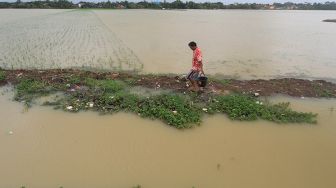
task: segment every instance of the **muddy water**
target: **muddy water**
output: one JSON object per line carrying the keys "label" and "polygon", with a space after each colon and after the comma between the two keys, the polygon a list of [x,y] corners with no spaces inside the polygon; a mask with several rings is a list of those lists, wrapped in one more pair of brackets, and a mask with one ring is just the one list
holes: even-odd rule
{"label": "muddy water", "polygon": [[336,65],[336,50],[336,25],[332,23],[325,23],[320,21],[327,18],[336,18],[336,12],[332,11],[276,11],[220,10],[216,11],[212,10],[165,11],[135,10],[118,11],[102,10],[95,10],[96,15],[127,45],[133,50],[144,64],[144,72],[185,72],[190,66],[191,52],[187,45],[189,41],[195,40],[203,50],[204,55],[206,72],[211,74],[220,73],[230,77],[249,78],[269,78],[281,76],[304,77],[325,77],[335,79]]}
{"label": "muddy water", "polygon": [[95,113],[88,112],[76,114],[55,111],[47,107],[34,107],[27,112],[23,112],[22,104],[16,103],[9,100],[10,96],[0,96],[0,112],[1,116],[0,131],[0,187],[18,187],[22,185],[36,188],[61,187],[83,188],[102,187],[131,187],[138,184],[146,188],[171,188],[194,187],[229,188],[257,188],[264,187],[281,188],[285,187],[314,188],[318,187],[331,188],[336,186],[335,176],[336,172],[336,113],[332,110],[336,105],[336,100],[308,100],[285,98],[280,97],[271,99],[277,101],[292,101],[294,109],[319,112],[318,125],[289,125],[283,126],[263,121],[247,123],[228,120],[225,116],[221,115],[206,118],[201,126],[191,130],[180,131],[169,127],[158,121],[145,120],[133,115],[121,113],[109,116],[100,116]]}
{"label": "muddy water", "polygon": [[336,11],[281,11],[239,10],[190,10],[186,11],[164,10],[0,10],[0,66],[4,68],[67,68],[71,67],[116,70],[136,70],[148,73],[186,73],[190,68],[192,54],[186,43],[192,40],[196,41],[204,52],[205,70],[207,74],[222,74],[227,77],[244,79],[259,78],[289,77],[312,78],[324,78],[336,81],[336,52],[336,24],[322,22],[323,19],[336,18]]}

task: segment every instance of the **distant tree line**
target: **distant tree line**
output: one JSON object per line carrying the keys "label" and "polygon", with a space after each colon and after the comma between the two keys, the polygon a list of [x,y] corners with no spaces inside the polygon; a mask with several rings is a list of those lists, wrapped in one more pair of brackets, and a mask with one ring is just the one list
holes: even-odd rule
{"label": "distant tree line", "polygon": [[37,8],[46,9],[50,8],[57,9],[89,8],[96,8],[119,9],[255,9],[296,10],[336,10],[336,2],[316,3],[294,3],[290,2],[282,3],[265,4],[247,3],[238,3],[226,5],[221,2],[216,2],[212,3],[208,2],[201,3],[197,3],[190,1],[184,1],[178,0],[171,2],[153,2],[143,1],[139,2],[119,1],[113,2],[109,1],[101,2],[93,3],[95,2],[80,2],[76,4],[66,0],[50,0],[42,1],[22,2],[19,0],[16,2],[11,3],[7,2],[0,2],[0,8]]}
{"label": "distant tree line", "polygon": [[76,8],[79,7],[75,4],[66,0],[62,0],[48,1],[50,0],[42,1],[23,2],[19,0],[17,1],[12,3],[6,2],[0,2],[0,8],[25,8],[44,9],[69,9]]}

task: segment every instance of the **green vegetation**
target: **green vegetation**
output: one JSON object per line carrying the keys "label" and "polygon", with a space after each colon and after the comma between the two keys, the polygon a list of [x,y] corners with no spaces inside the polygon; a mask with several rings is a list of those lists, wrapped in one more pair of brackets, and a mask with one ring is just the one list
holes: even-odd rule
{"label": "green vegetation", "polygon": [[145,99],[141,102],[140,107],[138,111],[142,117],[149,117],[153,119],[160,119],[166,122],[167,124],[175,126],[177,128],[190,128],[192,125],[201,123],[201,108],[193,105],[192,101],[188,100],[188,99],[178,95],[169,95],[163,94],[165,95],[160,95]]}
{"label": "green vegetation", "polygon": [[296,112],[289,108],[289,103],[271,104],[268,103],[264,104],[253,97],[240,94],[226,95],[221,95],[186,93],[185,95],[173,93],[160,94],[148,96],[137,95],[131,93],[131,85],[119,80],[86,78],[73,75],[68,77],[65,82],[49,82],[33,79],[25,78],[21,78],[15,87],[15,100],[20,101],[24,101],[29,104],[35,99],[52,93],[58,91],[63,92],[65,95],[53,101],[45,102],[44,105],[54,106],[57,109],[62,109],[69,112],[76,112],[88,110],[97,111],[103,114],[114,113],[122,111],[133,113],[145,118],[158,119],[170,125],[179,129],[190,128],[201,123],[202,116],[206,114],[225,113],[230,118],[234,120],[248,121],[262,119],[280,123],[316,123],[316,114]]}
{"label": "green vegetation", "polygon": [[126,85],[122,82],[121,81],[109,80],[97,80],[90,78],[86,78],[85,81],[85,85],[93,89],[95,89],[94,88],[103,90],[105,92],[116,92],[121,90],[125,88]]}
{"label": "green vegetation", "polygon": [[231,82],[231,80],[227,79],[220,79],[213,77],[209,77],[209,81],[214,81],[214,82],[222,84],[224,86],[226,86],[230,84]]}
{"label": "green vegetation", "polygon": [[289,108],[289,103],[269,104],[264,104],[251,97],[243,95],[229,95],[227,96],[216,96],[209,105],[210,113],[220,112],[225,113],[229,116],[228,117],[234,120],[251,120],[262,119],[271,121],[279,123],[316,123],[315,117],[318,115],[310,113],[295,112]]}
{"label": "green vegetation", "polygon": [[[201,122],[201,110],[188,99],[180,95],[172,94],[170,95],[164,94],[148,97],[144,97],[130,93],[127,89],[124,88],[123,83],[111,80],[101,80],[97,82],[98,84],[86,86],[91,89],[82,92],[81,90],[68,93],[65,97],[55,102],[48,102],[44,105],[51,105],[58,109],[63,109],[67,111],[74,112],[91,109],[103,113],[103,114],[119,112],[119,111],[132,112],[142,117],[154,119],[159,119],[177,128],[189,128]],[[92,79],[88,83],[94,82]]]}
{"label": "green vegetation", "polygon": [[335,97],[335,96],[332,91],[323,88],[322,85],[315,83],[313,84],[313,88],[318,95],[319,96],[327,98],[330,98]]}
{"label": "green vegetation", "polygon": [[0,71],[0,82],[4,81],[6,78],[5,72],[1,70]]}
{"label": "green vegetation", "polygon": [[32,101],[35,98],[47,95],[51,93],[51,92],[56,90],[55,89],[53,86],[45,84],[44,82],[32,79],[23,79],[16,85],[15,90],[16,88],[15,99],[15,100],[28,102],[28,103]]}

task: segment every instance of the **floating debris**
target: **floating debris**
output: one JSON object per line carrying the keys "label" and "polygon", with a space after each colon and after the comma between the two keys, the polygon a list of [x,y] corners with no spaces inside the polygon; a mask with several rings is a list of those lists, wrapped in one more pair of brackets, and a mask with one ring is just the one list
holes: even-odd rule
{"label": "floating debris", "polygon": [[256,97],[260,96],[260,94],[258,93],[254,93],[255,98]]}
{"label": "floating debris", "polygon": [[262,105],[263,103],[259,101],[256,101],[256,104]]}
{"label": "floating debris", "polygon": [[89,102],[88,104],[91,109],[94,105],[94,103],[93,102]]}
{"label": "floating debris", "polygon": [[66,109],[68,110],[72,110],[74,108],[71,106],[67,106]]}

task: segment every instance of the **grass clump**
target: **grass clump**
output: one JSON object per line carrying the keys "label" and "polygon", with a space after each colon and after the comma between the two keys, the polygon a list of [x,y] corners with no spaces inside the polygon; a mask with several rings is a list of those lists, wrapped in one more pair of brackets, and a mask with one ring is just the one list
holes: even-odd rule
{"label": "grass clump", "polygon": [[153,96],[155,97],[147,98],[142,102],[138,112],[143,117],[148,117],[154,119],[160,119],[168,124],[180,129],[181,128],[188,128],[192,127],[192,125],[201,123],[201,112],[200,108],[196,106],[189,100],[181,96],[177,95],[172,95],[162,94],[164,95]]}
{"label": "grass clump", "polygon": [[54,103],[46,103],[46,105],[51,105],[57,108],[61,108],[67,111],[75,112],[92,109],[104,113],[113,113],[122,111],[127,112],[132,112],[139,115],[144,118],[159,119],[170,125],[180,129],[185,128],[190,128],[201,122],[201,112],[199,108],[192,104],[190,100],[178,95],[167,95],[167,94],[144,98],[126,91],[119,91],[114,93],[110,92],[94,95],[83,95],[78,92],[73,93],[62,101]]}
{"label": "grass clump", "polygon": [[317,94],[317,95],[321,97],[330,98],[335,97],[335,96],[332,91],[328,90],[329,89],[324,89],[321,85],[317,84],[313,84],[313,88]]}
{"label": "grass clump", "polygon": [[41,81],[36,80],[32,79],[23,79],[17,84],[15,88],[16,90],[15,96],[15,100],[19,101],[24,100],[27,102],[29,102],[34,98],[42,96],[49,94],[54,90],[53,86],[48,85]]}
{"label": "grass clump", "polygon": [[102,90],[104,92],[115,92],[123,90],[127,86],[123,82],[114,80],[98,80],[90,78],[86,78],[85,81],[84,85],[85,85],[91,88],[98,88]]}
{"label": "grass clump", "polygon": [[262,119],[271,121],[279,123],[316,123],[315,117],[317,116],[316,114],[299,112],[294,111],[289,108],[289,103],[269,104],[263,104],[255,99],[251,97],[243,95],[229,95],[227,96],[217,96],[211,101],[209,105],[210,113],[220,112],[225,113],[229,116],[228,117],[234,120],[253,120]]}
{"label": "grass clump", "polygon": [[209,79],[209,81],[215,82],[220,84],[224,86],[229,86],[227,85],[231,84],[232,80],[226,79],[222,79],[215,77],[210,76]]}
{"label": "grass clump", "polygon": [[4,71],[0,70],[0,82],[4,81],[6,79],[6,75]]}
{"label": "grass clump", "polygon": [[68,83],[71,84],[80,84],[82,80],[83,79],[79,76],[77,75],[73,75],[68,78]]}
{"label": "grass clump", "polygon": [[141,99],[136,95],[132,94],[122,91],[124,92],[110,93],[105,93],[99,96],[96,101],[97,106],[101,112],[113,112],[124,111],[137,112],[138,110],[138,103]]}

